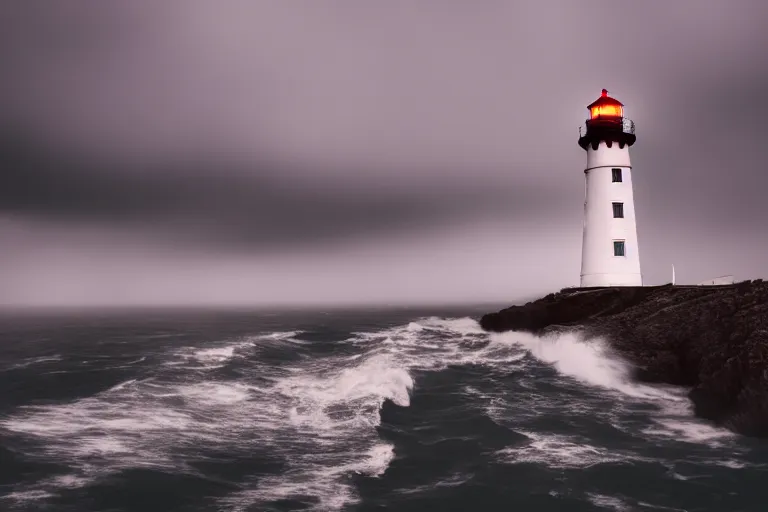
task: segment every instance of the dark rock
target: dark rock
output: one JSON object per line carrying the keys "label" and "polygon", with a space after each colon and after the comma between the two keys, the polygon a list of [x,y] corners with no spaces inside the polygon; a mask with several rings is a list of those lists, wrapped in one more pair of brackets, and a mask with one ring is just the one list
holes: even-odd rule
{"label": "dark rock", "polygon": [[757,280],[722,286],[676,286],[567,289],[521,306],[514,306],[482,317],[481,325],[485,330],[497,332],[512,330],[544,334],[565,329],[577,330],[589,337],[602,337],[610,343],[611,347],[636,366],[635,378],[645,381],[689,386],[695,414],[745,435],[768,437],[768,282]]}

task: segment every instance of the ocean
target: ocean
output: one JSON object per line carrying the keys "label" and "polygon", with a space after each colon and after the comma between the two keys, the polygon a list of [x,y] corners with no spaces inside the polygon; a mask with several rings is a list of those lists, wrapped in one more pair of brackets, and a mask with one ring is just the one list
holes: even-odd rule
{"label": "ocean", "polygon": [[582,340],[571,333],[545,339],[522,333],[486,334],[478,327],[479,316],[493,307],[389,308],[342,311],[188,311],[174,310],[5,314],[0,321],[0,508],[5,511],[429,511],[768,511],[768,441],[741,437],[693,416],[685,389],[632,382],[626,365],[596,340]]}

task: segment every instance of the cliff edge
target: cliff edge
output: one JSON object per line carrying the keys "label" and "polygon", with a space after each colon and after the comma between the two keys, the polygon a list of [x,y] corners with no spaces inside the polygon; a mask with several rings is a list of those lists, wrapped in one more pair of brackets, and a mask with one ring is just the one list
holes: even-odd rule
{"label": "cliff edge", "polygon": [[622,287],[583,289],[567,289],[521,306],[514,306],[482,316],[481,325],[487,331],[498,332],[514,330],[543,334],[565,330],[578,331],[587,338],[600,337],[635,367],[634,377],[642,381],[691,386],[689,397],[693,402],[695,414],[744,435],[768,437],[768,283],[757,280],[722,286],[690,286]]}

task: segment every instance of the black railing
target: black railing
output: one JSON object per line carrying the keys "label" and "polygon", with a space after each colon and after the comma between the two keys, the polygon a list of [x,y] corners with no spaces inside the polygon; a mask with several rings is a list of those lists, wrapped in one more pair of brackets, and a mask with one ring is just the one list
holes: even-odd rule
{"label": "black railing", "polygon": [[[622,132],[629,134],[635,134],[635,122],[627,118],[622,118],[621,122],[622,126]],[[584,124],[579,127],[579,133],[580,137],[584,137],[587,133],[589,122],[594,120],[601,121],[600,115],[588,121]],[[609,120],[607,117],[601,120]],[[616,118],[612,118],[612,120]]]}

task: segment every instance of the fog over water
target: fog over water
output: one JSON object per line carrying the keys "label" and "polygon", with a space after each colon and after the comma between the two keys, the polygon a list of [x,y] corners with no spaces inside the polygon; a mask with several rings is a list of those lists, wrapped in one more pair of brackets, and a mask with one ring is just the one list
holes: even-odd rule
{"label": "fog over water", "polygon": [[604,87],[626,105],[626,114],[636,122],[638,140],[631,150],[642,267],[646,284],[669,282],[673,263],[680,284],[732,273],[738,280],[765,277],[768,172],[765,167],[766,66],[768,4],[758,1],[686,1],[670,3],[544,2],[305,4],[222,2],[27,2],[0,6],[0,59],[5,93],[0,98],[0,304],[12,306],[166,304],[330,304],[515,301],[579,283],[585,155],[576,142],[587,108]]}

